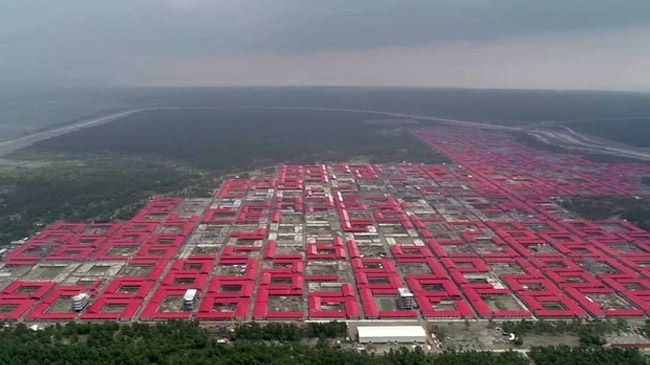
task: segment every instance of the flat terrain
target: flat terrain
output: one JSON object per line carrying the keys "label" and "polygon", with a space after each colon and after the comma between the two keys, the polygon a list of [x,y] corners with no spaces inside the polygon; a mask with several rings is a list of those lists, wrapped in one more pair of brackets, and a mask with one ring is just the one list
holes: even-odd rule
{"label": "flat terrain", "polygon": [[[396,88],[346,88],[328,87],[290,88],[153,88],[66,90],[0,90],[0,141],[30,135],[42,129],[53,130],[66,125],[80,124],[81,122],[119,112],[144,108],[171,107],[191,108],[202,107],[259,107],[351,109],[422,116],[428,118],[515,127],[537,128],[543,125],[561,125],[574,126],[577,132],[608,138],[630,144],[640,144],[649,129],[642,121],[650,115],[650,95],[641,93],[586,92],[576,91],[522,90],[422,89]],[[611,146],[586,146],[583,140],[581,147],[572,142],[572,148],[582,152],[597,151]],[[566,144],[567,134],[545,139],[554,144]],[[13,150],[36,137],[31,137],[9,145]],[[617,146],[616,151],[604,151],[609,154],[630,153]],[[642,133],[632,135],[622,131],[633,129]],[[0,144],[0,154],[9,147]],[[639,116],[637,120],[629,116]],[[41,137],[51,135],[51,131]]]}
{"label": "flat terrain", "polygon": [[[645,361],[638,351],[601,347],[562,348],[552,346],[647,343],[645,319],[650,312],[650,234],[644,229],[645,203],[650,194],[650,166],[617,161],[600,163],[573,155],[529,148],[510,133],[512,128],[463,128],[464,122],[396,115],[297,109],[238,109],[146,110],[38,142],[13,154],[0,166],[3,227],[10,227],[6,241],[30,234],[29,240],[8,246],[0,264],[0,317],[19,323],[70,321],[132,321],[134,327],[63,328],[60,334],[43,331],[43,338],[29,340],[20,328],[1,336],[7,349],[42,348],[42,353],[53,354],[66,343],[68,355],[81,348],[88,354],[104,351],[104,345],[117,346],[133,358],[145,353],[150,362],[174,359],[179,348],[168,344],[164,352],[150,350],[170,339],[161,325],[142,328],[140,322],[195,318],[212,332],[235,339],[233,344],[217,348],[200,329],[175,327],[184,352],[209,360],[226,356],[261,362],[275,351],[304,363],[323,358],[369,360],[355,342],[355,325],[418,324],[426,328],[432,342],[431,353],[396,351],[399,345],[370,344],[363,351],[392,351],[371,361],[445,361],[449,363],[520,364],[554,364],[554,359],[617,358],[621,364]],[[288,346],[276,342],[296,341],[293,330],[279,330],[252,348],[230,331],[235,322],[296,323],[304,327],[311,321],[328,321],[334,318],[350,322],[351,341],[306,339]],[[538,330],[525,332],[507,321],[538,324],[577,319],[606,324],[614,329],[583,332],[584,321],[567,331]],[[71,311],[71,296],[82,292],[91,294],[90,304],[79,313]],[[398,288],[408,288],[416,298],[413,308],[400,307]],[[199,290],[189,309],[182,298],[190,287]],[[507,340],[512,327],[518,341]],[[443,350],[491,351],[450,353]],[[598,216],[592,207],[603,205]],[[96,337],[101,330],[112,335]]]}
{"label": "flat terrain", "polygon": [[[228,173],[240,174],[250,169],[286,161],[307,163],[328,160],[352,160],[382,162],[398,162],[405,161],[435,163],[449,161],[445,157],[428,148],[409,133],[413,120],[404,128],[399,122],[375,123],[364,114],[333,112],[295,111],[192,109],[164,108],[122,112],[53,128],[28,136],[0,143],[0,151],[13,152],[7,159],[0,159],[0,197],[6,201],[4,209],[0,209],[0,220],[5,228],[0,234],[0,245],[30,235],[42,225],[58,219],[71,220],[104,220],[110,217],[128,218],[150,195],[170,193],[179,194],[201,194],[214,189],[214,180]],[[341,139],[340,130],[348,131]],[[31,148],[16,150],[34,144]]]}
{"label": "flat terrain", "polygon": [[608,139],[635,146],[642,147],[650,147],[650,117],[644,118],[627,118],[608,120],[600,120],[565,123],[566,126],[581,133],[596,136],[601,138]]}
{"label": "flat terrain", "polygon": [[116,120],[136,113],[141,110],[136,109],[130,111],[114,113],[98,117],[94,117],[62,126],[51,128],[46,128],[45,130],[28,133],[24,136],[12,138],[5,141],[0,141],[0,156],[4,156],[29,146],[40,141],[52,138],[85,128],[96,126]]}
{"label": "flat terrain", "polygon": [[631,197],[575,197],[561,202],[564,207],[588,219],[598,220],[613,219],[625,219],[650,232],[650,200]]}
{"label": "flat terrain", "polygon": [[89,89],[82,90],[72,89],[65,90],[9,89],[0,86],[0,141],[12,139],[36,132],[42,129],[83,119],[88,119],[109,113],[123,108],[127,108],[131,105],[128,99],[123,94],[112,92],[107,90]]}
{"label": "flat terrain", "polygon": [[[325,115],[359,136],[370,131],[368,125],[379,125],[375,138],[417,138],[419,148],[438,150],[431,156],[450,156],[454,164],[340,162],[282,165],[257,169],[225,180],[209,198],[152,198],[125,223],[56,223],[6,253],[0,304],[5,300],[5,317],[16,320],[152,320],[196,318],[205,321],[343,319],[374,321],[404,319],[420,323],[480,320],[645,317],[650,311],[648,263],[650,259],[650,233],[618,218],[588,221],[563,208],[558,198],[650,196],[650,187],[643,183],[650,172],[650,166],[624,163],[595,163],[576,156],[544,152],[525,147],[508,133],[464,128],[418,126],[406,132],[334,113]],[[179,152],[153,125],[163,117],[121,121],[73,133],[61,138],[75,138],[72,149],[89,139],[119,155],[124,150],[146,156],[157,140],[168,144],[167,159],[180,159]],[[55,303],[82,290],[93,293],[93,303],[81,313],[64,313],[48,309]],[[484,335],[468,332],[485,339],[468,338],[450,347],[508,348],[512,345],[490,327]],[[251,134],[245,146],[267,134],[268,126],[254,118],[259,111],[244,111]],[[128,128],[120,123],[138,127],[151,141],[122,140]],[[192,287],[201,293],[193,308],[185,309],[181,297]],[[199,137],[168,121],[163,129],[172,128],[179,140]],[[413,306],[401,306],[398,288],[407,288],[415,295]],[[293,144],[301,137],[319,143],[292,129],[280,143]],[[313,120],[311,130],[327,140],[328,128]],[[275,128],[290,128],[280,122],[288,111],[277,111]],[[225,121],[242,114],[219,110],[217,115]],[[288,112],[299,120],[313,115],[304,111]],[[204,135],[217,137],[212,127],[202,123]],[[65,147],[54,139],[38,148]],[[357,155],[357,150],[344,146],[335,152]],[[214,115],[212,110],[195,114],[191,120]],[[15,265],[32,267],[24,273],[13,272]],[[74,153],[90,153],[88,144]],[[149,266],[148,270],[134,271],[131,267]],[[207,158],[196,162],[201,166],[211,163]],[[96,133],[106,136],[102,145]],[[189,121],[182,126],[199,127]]]}
{"label": "flat terrain", "polygon": [[32,150],[47,153],[98,154],[108,152],[120,155],[163,158],[182,161],[203,168],[217,170],[240,171],[263,165],[286,161],[290,162],[339,161],[357,158],[375,162],[399,162],[403,161],[433,163],[448,161],[443,157],[420,143],[400,124],[392,125],[365,123],[377,118],[361,113],[309,110],[237,109],[198,108],[192,109],[149,110],[131,115],[97,127],[84,129],[36,144]]}
{"label": "flat terrain", "polygon": [[[214,183],[212,175],[193,168],[151,160],[104,157],[66,159],[53,159],[48,156],[32,155],[30,161],[20,161],[12,160],[7,164],[0,164],[0,227],[0,246],[34,233],[45,225],[58,220],[84,221],[88,220],[103,221],[118,218],[129,218],[152,195],[174,192],[179,195],[188,189],[194,189],[194,194],[208,194]],[[202,193],[201,184],[209,183],[210,187]]]}

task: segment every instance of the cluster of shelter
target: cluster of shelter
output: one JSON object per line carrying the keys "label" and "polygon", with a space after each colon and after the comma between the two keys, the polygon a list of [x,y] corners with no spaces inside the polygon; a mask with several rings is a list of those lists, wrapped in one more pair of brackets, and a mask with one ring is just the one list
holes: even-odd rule
{"label": "cluster of shelter", "polygon": [[456,162],[447,165],[342,163],[310,165],[287,165],[226,180],[210,199],[186,199],[163,197],[153,198],[130,221],[111,223],[56,223],[8,251],[0,264],[0,318],[19,320],[156,320],[179,318],[234,321],[247,320],[360,319],[560,318],[650,315],[650,233],[622,220],[590,221],[573,216],[557,203],[558,198],[576,196],[649,196],[639,180],[650,173],[650,166],[630,164],[594,163],[580,157],[534,151],[502,133],[448,128],[430,128],[419,131],[418,137]]}

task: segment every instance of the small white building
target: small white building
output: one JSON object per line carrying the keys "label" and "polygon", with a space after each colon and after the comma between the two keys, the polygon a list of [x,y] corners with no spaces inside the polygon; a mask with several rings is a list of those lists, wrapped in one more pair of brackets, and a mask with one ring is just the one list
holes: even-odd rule
{"label": "small white building", "polygon": [[398,288],[399,296],[398,304],[400,310],[408,310],[412,309],[416,307],[416,304],[414,296],[409,290],[408,288],[402,287],[403,288]]}
{"label": "small white building", "polygon": [[362,326],[357,327],[359,340],[360,343],[386,343],[390,342],[407,343],[425,343],[427,338],[424,328],[420,326]]}
{"label": "small white building", "polygon": [[73,311],[78,312],[82,311],[89,303],[90,301],[90,295],[86,293],[80,293],[72,297],[72,303],[71,303]]}
{"label": "small white building", "polygon": [[196,298],[197,293],[197,289],[187,289],[183,297],[183,299],[184,309],[189,311],[193,310]]}

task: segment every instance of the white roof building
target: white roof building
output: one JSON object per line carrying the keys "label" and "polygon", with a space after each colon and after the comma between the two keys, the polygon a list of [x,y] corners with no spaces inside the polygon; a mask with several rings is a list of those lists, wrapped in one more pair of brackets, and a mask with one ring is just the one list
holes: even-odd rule
{"label": "white roof building", "polygon": [[89,304],[90,300],[90,295],[86,293],[80,293],[72,297],[72,310],[77,312],[81,311]]}
{"label": "white roof building", "polygon": [[398,304],[400,309],[403,310],[408,310],[412,309],[416,307],[415,299],[413,293],[410,292],[408,288],[407,288],[401,287],[403,288],[398,288],[399,297]]}
{"label": "white roof building", "polygon": [[195,298],[197,293],[197,289],[187,289],[184,295],[183,299],[186,301],[193,301]]}
{"label": "white roof building", "polygon": [[409,289],[404,287],[400,287],[399,289],[398,287],[398,292],[400,296],[407,297],[413,297],[413,295],[409,290]]}
{"label": "white roof building", "polygon": [[190,311],[194,309],[194,306],[197,294],[197,289],[187,289],[183,297],[183,299],[184,309]]}
{"label": "white roof building", "polygon": [[416,342],[419,343],[425,343],[427,338],[426,333],[423,327],[419,326],[363,326],[357,327],[360,343],[385,343],[389,342],[408,343]]}

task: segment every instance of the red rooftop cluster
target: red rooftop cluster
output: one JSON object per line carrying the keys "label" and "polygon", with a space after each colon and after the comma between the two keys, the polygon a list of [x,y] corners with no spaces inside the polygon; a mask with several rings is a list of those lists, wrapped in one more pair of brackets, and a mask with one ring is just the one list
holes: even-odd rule
{"label": "red rooftop cluster", "polygon": [[[252,173],[250,177],[227,179],[211,199],[154,198],[129,221],[117,223],[56,223],[9,251],[0,264],[0,318],[15,320],[162,320],[172,318],[196,318],[202,320],[262,320],[423,318],[428,319],[475,318],[542,318],[636,316],[650,315],[650,233],[622,220],[592,221],[579,219],[554,202],[555,197],[649,195],[637,181],[650,171],[647,165],[593,163],[580,157],[530,150],[503,133],[446,128],[431,128],[418,131],[418,137],[456,162],[448,165],[347,163],[279,166],[273,174]],[[78,311],[71,310],[72,298],[82,293],[88,294],[91,300]]]}

